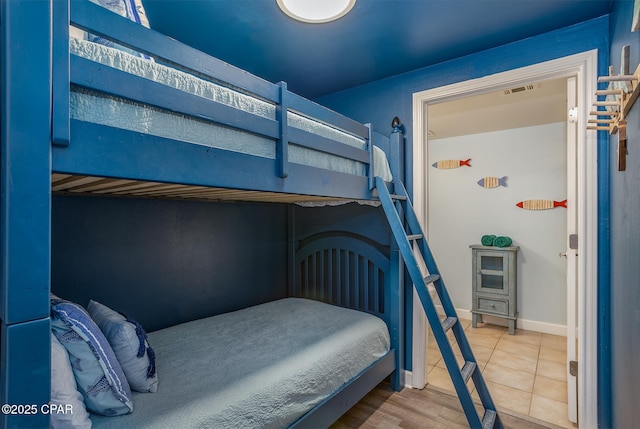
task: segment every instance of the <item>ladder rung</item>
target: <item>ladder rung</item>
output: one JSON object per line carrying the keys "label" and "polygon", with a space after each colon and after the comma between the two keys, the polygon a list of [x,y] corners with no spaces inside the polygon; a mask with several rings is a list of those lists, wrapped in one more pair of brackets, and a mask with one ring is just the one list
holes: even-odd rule
{"label": "ladder rung", "polygon": [[493,429],[496,421],[497,413],[495,410],[486,409],[482,421],[482,429]]}
{"label": "ladder rung", "polygon": [[429,284],[434,283],[438,280],[440,279],[440,275],[436,274],[435,274],[425,277],[424,280],[425,284]]}
{"label": "ladder rung", "polygon": [[461,373],[465,383],[467,383],[467,382],[472,375],[477,366],[476,362],[466,361],[461,371]]}
{"label": "ladder rung", "polygon": [[[475,374],[479,364],[474,362],[464,330],[456,328],[456,341],[460,342],[460,351],[466,356],[464,364],[460,368],[458,359],[451,347],[447,332],[459,323],[454,311],[444,284],[438,272],[426,239],[402,182],[398,178],[394,180],[394,188],[398,195],[391,195],[386,184],[379,176],[375,180],[382,206],[392,232],[402,256],[406,262],[405,266],[413,282],[416,286],[422,306],[430,321],[435,321],[433,326],[437,341],[442,351],[447,367],[451,369],[451,377],[470,426],[474,427],[478,426],[480,416],[474,405],[469,386],[459,386],[460,377],[466,385],[472,377],[485,408],[481,423],[483,429],[501,428],[502,424],[481,373]],[[436,293],[442,302],[446,315],[444,320],[440,320],[427,286],[435,282]],[[422,239],[420,252],[414,252],[408,240],[419,240]],[[420,268],[419,261],[423,261],[429,275],[425,278]],[[437,323],[439,323],[444,332],[439,331]],[[425,287],[421,287],[421,279]]]}
{"label": "ladder rung", "polygon": [[442,326],[445,333],[455,325],[458,320],[457,317],[448,317],[442,322]]}
{"label": "ladder rung", "polygon": [[402,195],[390,194],[391,199],[396,200],[406,201],[407,199],[407,197]]}

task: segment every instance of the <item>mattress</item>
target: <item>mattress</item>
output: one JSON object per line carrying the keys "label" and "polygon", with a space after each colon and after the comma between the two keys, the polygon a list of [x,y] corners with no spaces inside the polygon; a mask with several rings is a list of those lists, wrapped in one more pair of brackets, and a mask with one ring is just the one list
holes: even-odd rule
{"label": "mattress", "polygon": [[278,428],[287,427],[374,362],[389,352],[390,340],[387,325],[380,319],[370,314],[305,299],[287,298],[246,309],[187,323],[150,333],[149,341],[155,352],[159,384],[157,393],[134,393],[134,410],[132,414],[118,417],[91,416],[94,428]]}
{"label": "mattress", "polygon": [[[78,87],[73,89],[70,95],[70,114],[72,118],[84,121],[222,149],[275,159],[276,151],[274,140],[211,122],[133,102],[124,98],[111,97]],[[123,51],[84,40],[70,38],[70,49],[71,54],[132,74],[260,116],[271,119],[276,118],[276,108],[274,104],[223,86],[186,72],[135,56]],[[367,176],[366,164],[293,144],[289,146],[289,161],[295,163],[362,176]],[[356,147],[365,149],[366,142],[362,139],[325,124],[290,111],[287,116],[289,126],[300,129]],[[391,182],[392,178],[384,152],[374,146],[374,175]]]}

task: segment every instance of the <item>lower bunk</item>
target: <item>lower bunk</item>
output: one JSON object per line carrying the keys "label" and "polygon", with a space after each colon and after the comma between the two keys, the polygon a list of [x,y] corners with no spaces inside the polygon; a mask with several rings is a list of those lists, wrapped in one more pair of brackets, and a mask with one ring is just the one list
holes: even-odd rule
{"label": "lower bunk", "polygon": [[[383,246],[373,244],[372,240],[352,233],[314,231],[291,239],[291,258],[288,263],[290,279],[288,296],[234,311],[180,323],[147,333],[148,344],[153,350],[157,388],[153,393],[132,392],[131,397],[132,411],[115,416],[99,415],[90,405],[85,392],[98,389],[78,384],[77,390],[82,391],[80,399],[90,411],[83,426],[74,421],[74,428],[247,428],[328,427],[382,381],[389,380],[394,389],[400,390],[402,316],[399,286],[392,279],[392,264]],[[77,302],[83,303],[93,297],[117,310],[123,308],[134,318],[139,304],[127,308],[116,290],[110,299],[103,290],[84,288],[82,297],[69,286],[53,289],[63,297],[66,292]],[[322,212],[335,212],[334,216],[343,216],[344,210],[327,209]],[[90,303],[87,307],[89,316],[96,320]],[[53,310],[52,319],[55,327],[57,315]],[[54,378],[52,382],[54,389],[60,382]],[[69,361],[73,365],[74,359],[69,352]],[[53,362],[52,374],[58,373]],[[139,338],[131,339],[137,347]],[[80,250],[83,245],[74,241]]]}
{"label": "lower bunk", "polygon": [[[390,348],[390,336],[386,324],[378,317],[362,312],[302,298],[286,298],[233,312],[180,324],[148,334],[147,345],[153,349],[154,382],[149,392],[132,392],[126,388],[119,390],[126,399],[119,398],[133,410],[128,414],[116,416],[99,415],[94,412],[110,413],[114,408],[106,408],[104,392],[107,387],[83,386],[81,377],[88,377],[89,368],[67,344],[80,338],[69,339],[68,331],[54,329],[61,345],[69,349],[69,360],[88,409],[93,412],[88,416],[82,410],[85,406],[71,401],[74,411],[72,415],[56,416],[51,427],[104,428],[254,428],[327,427],[370,390],[394,371],[396,364],[395,350]],[[60,362],[53,348],[53,391],[60,391],[60,384],[76,384],[61,378]],[[51,404],[57,409],[69,406],[67,397],[53,396]],[[111,379],[107,379],[112,385],[109,400],[118,395]],[[113,359],[105,359],[107,366],[115,365]]]}
{"label": "lower bunk", "polygon": [[395,364],[387,327],[381,319],[365,313],[306,299],[287,298],[238,311],[186,323],[154,332],[149,334],[149,343],[154,348],[159,382],[156,393],[133,393],[134,411],[130,414],[117,417],[91,415],[94,428],[202,428],[280,428],[290,426],[300,420],[301,426],[305,426],[305,415],[373,366],[381,364],[383,378],[393,371]]}

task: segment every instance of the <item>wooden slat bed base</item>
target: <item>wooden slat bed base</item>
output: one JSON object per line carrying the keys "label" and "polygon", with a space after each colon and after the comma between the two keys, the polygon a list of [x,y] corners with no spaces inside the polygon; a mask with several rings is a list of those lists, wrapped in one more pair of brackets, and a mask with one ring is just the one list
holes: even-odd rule
{"label": "wooden slat bed base", "polygon": [[52,173],[51,181],[52,193],[57,194],[106,195],[148,198],[179,199],[219,201],[249,201],[285,203],[335,201],[340,201],[340,199],[316,196],[230,189],[155,182],[150,182],[121,179]]}

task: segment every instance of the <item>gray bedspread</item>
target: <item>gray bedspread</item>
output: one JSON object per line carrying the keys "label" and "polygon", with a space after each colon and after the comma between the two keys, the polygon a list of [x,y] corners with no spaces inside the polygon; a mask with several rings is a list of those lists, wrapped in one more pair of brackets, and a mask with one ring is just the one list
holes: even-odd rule
{"label": "gray bedspread", "polygon": [[158,393],[134,393],[134,411],[131,415],[116,417],[91,416],[95,428],[285,428],[390,350],[389,331],[382,320],[372,315],[305,299],[287,298],[238,311],[191,322],[150,333],[149,340],[156,353],[159,382]]}

